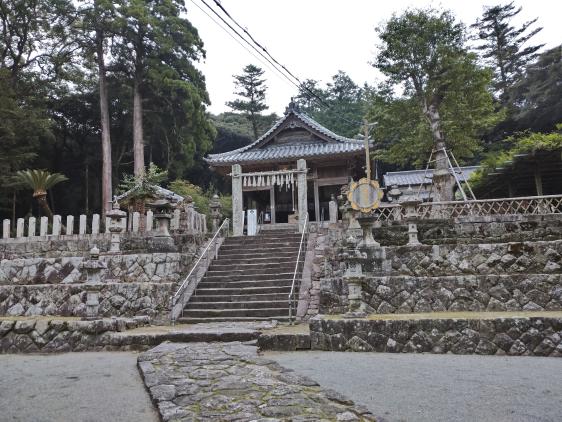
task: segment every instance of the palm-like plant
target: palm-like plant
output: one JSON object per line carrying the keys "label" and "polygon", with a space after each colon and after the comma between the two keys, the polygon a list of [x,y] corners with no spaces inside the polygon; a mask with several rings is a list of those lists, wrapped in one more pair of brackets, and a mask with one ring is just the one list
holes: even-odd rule
{"label": "palm-like plant", "polygon": [[68,180],[68,178],[62,174],[58,173],[51,173],[45,170],[30,170],[18,171],[16,174],[16,178],[22,183],[33,190],[33,196],[38,202],[45,213],[49,218],[54,217],[46,199],[48,190],[57,184],[64,181]]}

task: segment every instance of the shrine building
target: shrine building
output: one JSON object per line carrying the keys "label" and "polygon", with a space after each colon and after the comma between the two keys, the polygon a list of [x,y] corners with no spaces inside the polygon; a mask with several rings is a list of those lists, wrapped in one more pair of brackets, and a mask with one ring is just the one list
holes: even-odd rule
{"label": "shrine building", "polygon": [[233,235],[242,235],[244,230],[244,216],[247,210],[256,210],[260,223],[268,224],[299,223],[301,230],[307,217],[307,213],[299,210],[306,210],[310,221],[329,221],[329,201],[340,194],[342,185],[348,184],[351,179],[357,180],[364,176],[365,154],[364,141],[340,136],[327,129],[299,110],[297,106],[291,102],[282,117],[264,134],[254,142],[244,147],[224,153],[208,155],[206,160],[212,169],[218,173],[232,178]]}

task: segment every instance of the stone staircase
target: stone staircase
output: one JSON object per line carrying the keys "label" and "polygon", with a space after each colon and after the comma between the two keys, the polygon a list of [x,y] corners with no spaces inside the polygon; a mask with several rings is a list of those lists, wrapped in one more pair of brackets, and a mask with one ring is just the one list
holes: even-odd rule
{"label": "stone staircase", "polygon": [[183,316],[179,319],[179,323],[193,323],[223,321],[288,320],[289,307],[288,299],[301,236],[293,226],[288,228],[264,230],[257,236],[243,236],[227,238],[220,249],[218,258],[213,262],[204,278],[200,281],[194,294],[184,309]]}

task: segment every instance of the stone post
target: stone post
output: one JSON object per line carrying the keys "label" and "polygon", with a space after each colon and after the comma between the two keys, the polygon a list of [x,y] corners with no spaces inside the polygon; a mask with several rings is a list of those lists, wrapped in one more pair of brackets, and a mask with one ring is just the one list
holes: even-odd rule
{"label": "stone post", "polygon": [[40,236],[47,236],[48,226],[48,217],[44,216],[43,215],[40,219]]}
{"label": "stone post", "polygon": [[375,240],[372,233],[373,224],[375,220],[375,217],[369,216],[360,216],[357,220],[363,232],[363,237],[358,247],[373,248],[377,248],[381,245],[377,242]]}
{"label": "stone post", "polygon": [[99,250],[95,245],[90,251],[90,259],[82,263],[81,267],[87,271],[87,281],[84,286],[84,288],[87,294],[86,307],[86,316],[82,319],[89,320],[97,319],[99,311],[99,293],[102,287],[101,278],[101,271],[106,268],[105,264],[99,260]]}
{"label": "stone post", "polygon": [[24,226],[25,222],[23,218],[19,218],[17,219],[16,232],[16,237],[19,238],[24,237]]}
{"label": "stone post", "polygon": [[332,193],[329,203],[329,220],[331,224],[333,224],[337,223],[338,212],[338,208],[336,200],[333,194]]}
{"label": "stone post", "polygon": [[8,219],[4,219],[3,222],[2,238],[5,239],[11,238],[10,237],[10,220]]}
{"label": "stone post", "polygon": [[36,231],[36,218],[34,217],[30,217],[28,221],[28,237],[35,237]]}
{"label": "stone post", "polygon": [[298,192],[299,232],[303,231],[306,218],[308,213],[307,192],[307,172],[306,161],[303,159],[298,159],[297,162],[297,186]]}
{"label": "stone post", "polygon": [[420,198],[414,195],[410,187],[411,194],[405,197],[401,204],[405,209],[405,218],[408,223],[408,246],[417,246],[421,244],[418,239],[417,222],[419,215],[417,208],[421,202]]}
{"label": "stone post", "polygon": [[111,234],[111,240],[110,253],[114,254],[118,254],[120,251],[120,240],[121,234],[124,230],[123,222],[121,221],[126,217],[126,212],[120,210],[119,204],[116,198],[114,198],[112,208],[113,209],[106,213],[106,215],[109,219],[108,229]]}
{"label": "stone post", "polygon": [[232,165],[232,200],[233,222],[233,236],[239,236],[243,235],[244,220],[243,213],[243,205],[242,182],[242,167],[238,164]]}
{"label": "stone post", "polygon": [[210,209],[211,213],[212,225],[212,230],[214,234],[218,230],[222,217],[221,209],[221,205],[218,194],[214,194],[209,204]]}

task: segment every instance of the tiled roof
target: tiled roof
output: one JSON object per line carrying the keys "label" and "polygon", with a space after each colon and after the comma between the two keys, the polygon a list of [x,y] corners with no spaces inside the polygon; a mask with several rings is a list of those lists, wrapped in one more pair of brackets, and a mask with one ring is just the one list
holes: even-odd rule
{"label": "tiled roof", "polygon": [[[156,195],[161,198],[167,199],[173,203],[179,203],[183,201],[184,197],[179,195],[174,192],[164,188],[157,185],[152,186]],[[124,199],[129,197],[133,192],[135,188],[129,190],[116,197],[117,201],[120,201]]]}
{"label": "tiled roof", "polygon": [[[401,186],[427,184],[431,183],[431,181],[433,170],[429,169],[426,174],[426,170],[417,170],[393,172],[388,172],[383,175],[383,183],[386,188],[394,185]],[[461,173],[457,175],[460,181],[466,181],[474,171],[480,167],[478,166],[468,166],[466,167],[460,167]]]}
{"label": "tiled roof", "polygon": [[[212,165],[230,164],[248,162],[255,162],[294,158],[301,158],[315,156],[321,156],[350,153],[364,150],[363,141],[344,137],[336,134],[321,125],[305,114],[300,112],[293,108],[289,108],[285,115],[280,119],[264,134],[254,142],[244,147],[228,152],[217,154],[209,154],[205,160]],[[312,129],[324,136],[327,142],[304,143],[299,145],[285,145],[262,147],[279,127],[291,117],[293,116]]]}

